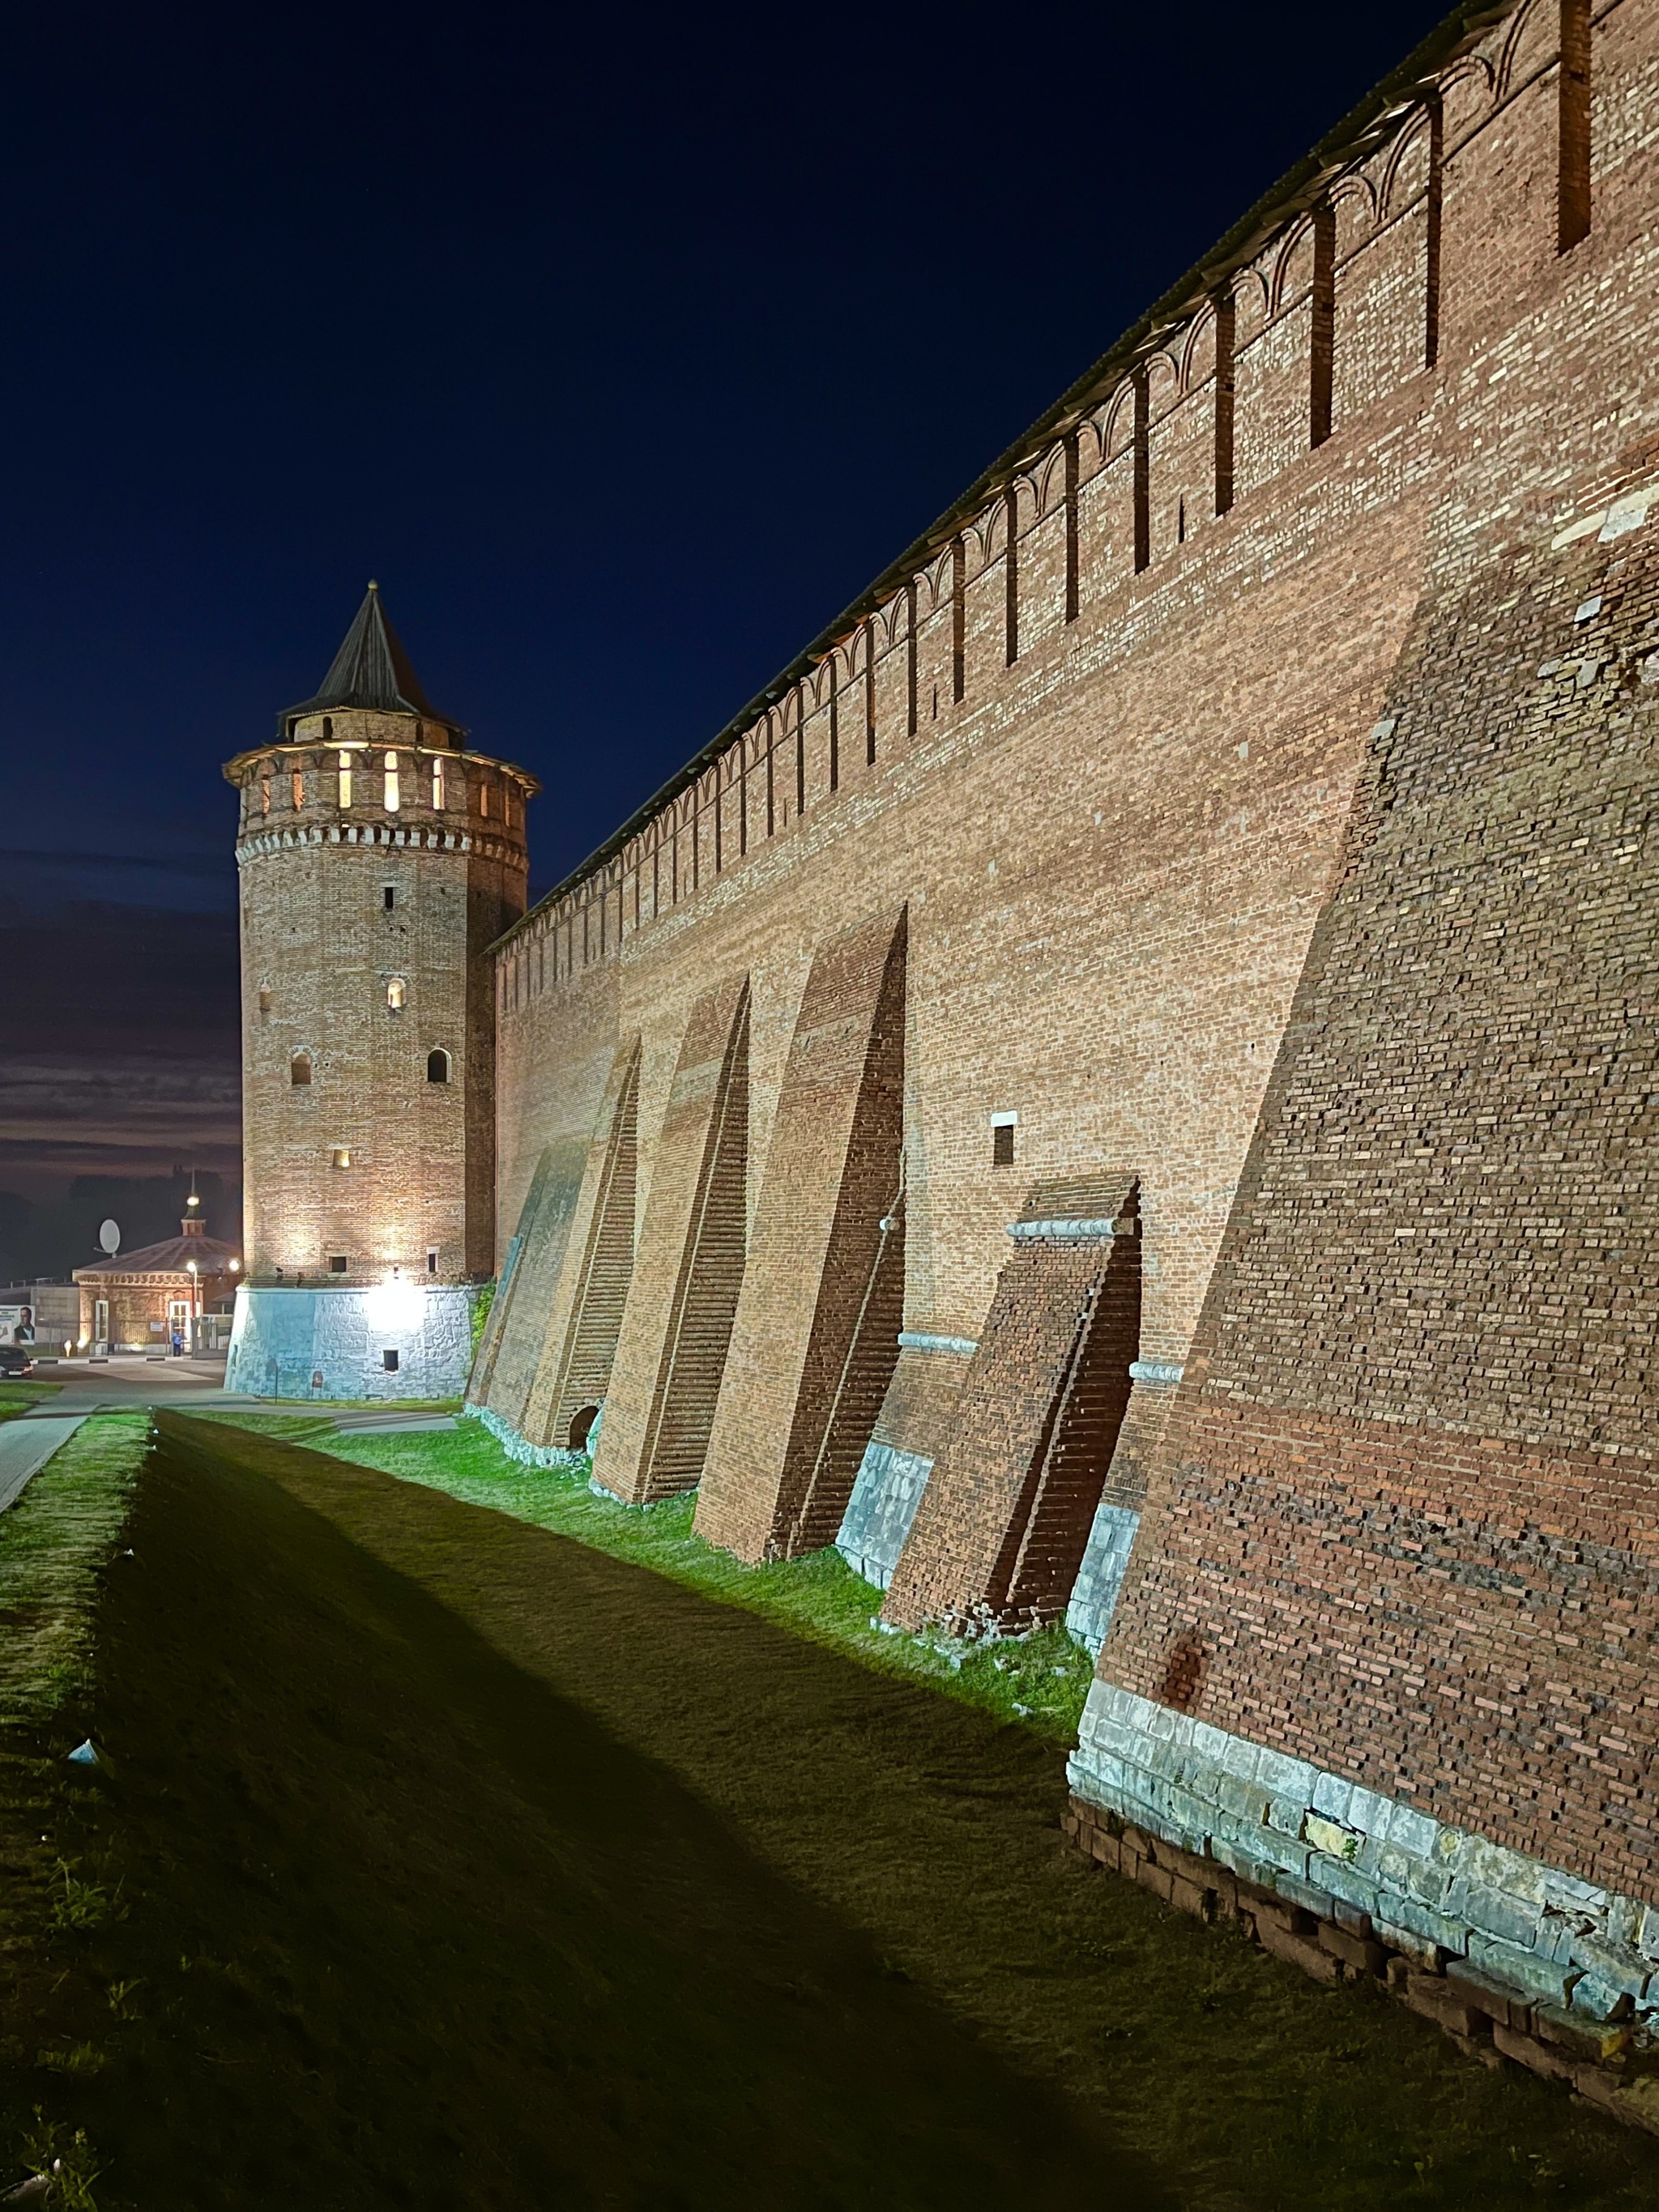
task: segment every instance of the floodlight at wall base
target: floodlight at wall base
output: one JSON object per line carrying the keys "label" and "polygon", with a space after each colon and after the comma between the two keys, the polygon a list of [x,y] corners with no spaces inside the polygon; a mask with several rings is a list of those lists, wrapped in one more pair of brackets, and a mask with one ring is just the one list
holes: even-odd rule
{"label": "floodlight at wall base", "polygon": [[417,1284],[403,1282],[394,1272],[386,1281],[367,1294],[364,1304],[368,1319],[377,1329],[412,1330],[419,1326],[422,1316],[424,1292]]}

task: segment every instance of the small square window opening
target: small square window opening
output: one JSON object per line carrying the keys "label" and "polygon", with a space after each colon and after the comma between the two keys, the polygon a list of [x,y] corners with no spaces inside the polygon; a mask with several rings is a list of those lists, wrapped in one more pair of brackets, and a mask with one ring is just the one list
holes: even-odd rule
{"label": "small square window opening", "polygon": [[331,1273],[343,1274],[348,1272],[348,1256],[342,1255],[333,1255],[329,1256],[328,1266]]}

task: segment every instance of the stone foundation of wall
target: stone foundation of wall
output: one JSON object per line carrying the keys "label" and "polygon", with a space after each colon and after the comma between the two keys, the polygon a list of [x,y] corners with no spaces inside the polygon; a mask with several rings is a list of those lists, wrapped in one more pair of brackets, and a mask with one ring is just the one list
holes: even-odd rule
{"label": "stone foundation of wall", "polygon": [[[472,1290],[415,1284],[365,1290],[279,1289],[245,1285],[238,1291],[225,1386],[228,1392],[280,1399],[416,1399],[459,1397],[465,1389],[471,1356]],[[388,1352],[398,1355],[395,1369],[386,1363]]]}
{"label": "stone foundation of wall", "polygon": [[887,1589],[912,1527],[933,1464],[932,1459],[873,1442],[866,1449],[836,1541],[836,1548],[854,1571],[878,1589]]}
{"label": "stone foundation of wall", "polygon": [[1516,2006],[1552,2008],[1587,2021],[1623,2023],[1643,2039],[1659,2041],[1659,1908],[1610,1891],[1338,1776],[1098,1679],[1092,1687],[1067,1775],[1077,1799],[1208,1867],[1213,1881],[1228,1875],[1293,1908],[1364,1934],[1428,1972],[1441,1976],[1451,1965],[1490,1984]]}
{"label": "stone foundation of wall", "polygon": [[1462,1957],[1443,1955],[1433,1964],[1384,1940],[1368,1914],[1327,1896],[1322,1912],[1248,1878],[1212,1856],[1188,1850],[1076,1796],[1061,1823],[1066,1836],[1097,1866],[1139,1881],[1163,1901],[1211,1923],[1231,1922],[1264,1948],[1328,1985],[1344,1979],[1370,1978],[1443,2032],[1464,2054],[1499,2070],[1516,2064],[1567,2087],[1625,2123],[1659,2135],[1659,2059],[1646,2035],[1629,2021],[1596,2021],[1583,2012],[1526,1997]]}

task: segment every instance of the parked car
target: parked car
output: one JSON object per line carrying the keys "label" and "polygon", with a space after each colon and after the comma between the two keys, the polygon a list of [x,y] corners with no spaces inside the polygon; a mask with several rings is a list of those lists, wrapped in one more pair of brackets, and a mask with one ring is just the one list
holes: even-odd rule
{"label": "parked car", "polygon": [[33,1372],[34,1362],[31,1346],[14,1345],[0,1345],[0,1376],[13,1378],[26,1376]]}

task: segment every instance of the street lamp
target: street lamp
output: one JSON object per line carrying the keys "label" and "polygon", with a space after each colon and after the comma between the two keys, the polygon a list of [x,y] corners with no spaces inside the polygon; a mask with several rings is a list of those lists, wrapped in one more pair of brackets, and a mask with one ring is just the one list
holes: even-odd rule
{"label": "street lamp", "polygon": [[191,1352],[194,1357],[196,1347],[195,1340],[198,1334],[199,1278],[198,1263],[192,1259],[186,1263],[187,1271],[191,1278]]}

